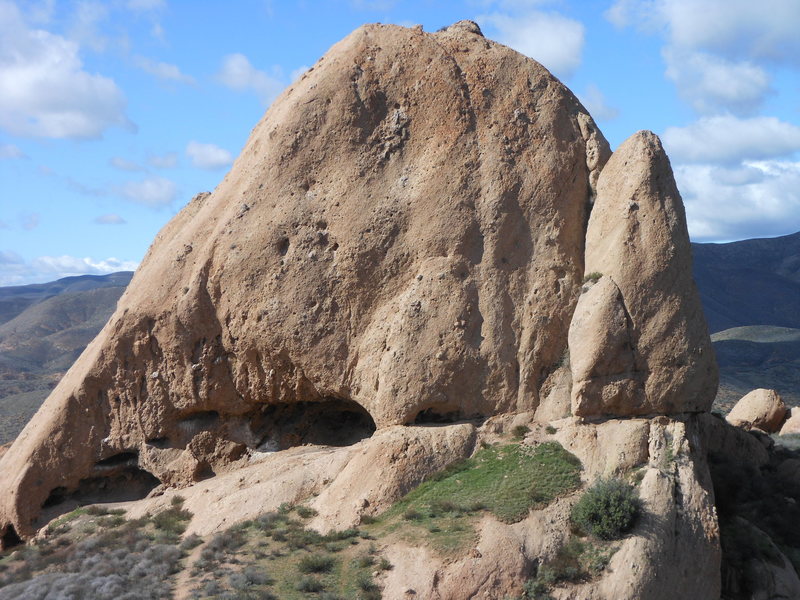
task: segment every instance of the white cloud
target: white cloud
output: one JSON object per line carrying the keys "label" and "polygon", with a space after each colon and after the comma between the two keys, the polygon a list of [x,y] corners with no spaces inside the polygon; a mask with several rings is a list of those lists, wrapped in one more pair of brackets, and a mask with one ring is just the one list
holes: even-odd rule
{"label": "white cloud", "polygon": [[782,161],[749,161],[736,168],[721,168],[708,165],[684,165],[675,167],[675,176],[685,204],[690,235],[696,241],[724,241],[755,237],[781,235],[800,230],[800,162]]}
{"label": "white cloud", "polygon": [[0,127],[14,135],[57,138],[99,138],[106,128],[113,126],[134,127],[125,116],[125,98],[113,80],[84,70],[78,54],[78,45],[74,42],[40,29],[29,29],[15,5],[0,1]]}
{"label": "white cloud", "polygon": [[104,225],[119,225],[126,224],[126,220],[119,215],[111,213],[112,214],[104,214],[97,217],[93,220],[94,223]]}
{"label": "white cloud", "polygon": [[660,11],[669,28],[672,42],[678,46],[702,48],[735,56],[747,56],[796,62],[800,61],[800,39],[797,29],[800,18],[800,4],[795,0],[763,0],[756,2],[749,0],[660,0]]}
{"label": "white cloud", "polygon": [[229,165],[233,162],[233,158],[230,152],[213,144],[190,141],[187,146],[186,153],[191,160],[193,166],[204,169],[215,169],[224,167]]}
{"label": "white cloud", "polygon": [[11,159],[28,158],[21,149],[15,145],[11,144],[0,144],[0,159]]}
{"label": "white cloud", "polygon": [[41,256],[33,259],[30,263],[30,271],[29,276],[34,275],[39,278],[43,277],[53,279],[76,275],[93,274],[100,275],[120,271],[136,270],[138,263],[134,261],[121,260],[113,257],[101,260],[86,257],[80,258],[67,255],[60,256]]}
{"label": "white cloud", "polygon": [[770,89],[765,67],[779,63],[800,66],[800,36],[797,31],[800,20],[800,3],[796,0],[763,0],[757,3],[750,0],[616,0],[606,14],[607,19],[619,27],[634,26],[649,33],[661,34],[667,43],[663,53],[667,64],[667,75],[676,85],[682,97],[700,113],[729,111],[739,114],[753,113]]}
{"label": "white cloud", "polygon": [[285,86],[280,79],[280,71],[275,68],[275,75],[270,75],[253,67],[247,57],[242,54],[237,53],[225,56],[221,68],[217,75],[218,81],[233,90],[242,92],[249,91],[255,92],[263,104],[267,105],[272,102]]}
{"label": "white cloud", "polygon": [[559,77],[567,77],[573,73],[581,63],[584,40],[584,28],[581,23],[556,13],[536,11],[531,11],[521,14],[513,15],[497,13],[482,16],[477,19],[483,27],[488,25],[497,30],[496,38],[501,42],[522,53],[537,60]]}
{"label": "white cloud", "polygon": [[748,114],[754,112],[761,103],[770,86],[770,79],[765,70],[749,61],[734,62],[720,57],[701,52],[682,51],[671,48],[665,48],[663,54],[667,66],[666,75],[676,86],[680,95],[699,113],[708,114],[727,109],[737,114]]}
{"label": "white cloud", "polygon": [[153,208],[160,208],[168,206],[174,201],[177,195],[177,185],[171,180],[161,177],[154,176],[135,182],[129,182],[117,188],[118,194],[131,201],[140,204]]}
{"label": "white cloud", "polygon": [[746,119],[741,119],[728,115],[723,116],[705,117],[685,127],[668,127],[662,136],[663,141],[668,153],[676,162],[713,163],[734,163],[744,160],[755,160],[784,157],[800,150],[800,127],[772,117],[757,117]]}
{"label": "white cloud", "polygon": [[195,78],[181,72],[177,66],[169,63],[154,61],[142,56],[135,56],[134,63],[137,67],[163,81],[182,83],[189,85],[195,85]]}
{"label": "white cloud", "polygon": [[109,162],[110,165],[115,168],[123,171],[132,172],[137,172],[145,170],[141,165],[133,161],[128,160],[121,157],[112,157]]}
{"label": "white cloud", "polygon": [[26,14],[30,22],[44,25],[49,23],[52,19],[55,11],[55,0],[43,0],[39,1],[31,1],[26,4]]}
{"label": "white cloud", "polygon": [[162,155],[153,155],[148,158],[148,163],[153,167],[161,169],[169,168],[173,168],[177,165],[178,157],[178,153],[173,152]]}
{"label": "white cloud", "polygon": [[102,21],[106,20],[109,14],[108,7],[100,3],[83,0],[76,4],[75,11],[72,17],[72,24],[69,30],[69,37],[80,44],[88,46],[97,52],[101,52],[105,50],[108,44],[108,38],[100,32],[99,28]]}
{"label": "white cloud", "polygon": [[594,84],[588,84],[584,93],[579,95],[580,101],[588,110],[594,119],[601,121],[615,119],[619,114],[619,110],[609,105],[605,97],[599,88]]}

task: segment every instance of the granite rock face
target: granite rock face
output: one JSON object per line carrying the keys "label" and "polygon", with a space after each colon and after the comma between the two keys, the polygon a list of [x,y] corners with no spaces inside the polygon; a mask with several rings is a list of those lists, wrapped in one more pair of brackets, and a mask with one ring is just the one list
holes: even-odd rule
{"label": "granite rock face", "polygon": [[708,411],[717,392],[718,370],[697,290],[692,279],[691,252],[683,205],[676,187],[669,161],[657,136],[644,130],[631,136],[613,154],[601,173],[586,236],[586,283],[568,333],[573,378],[572,411],[577,416],[619,416]]}
{"label": "granite rock face", "polygon": [[29,537],[53,509],[98,498],[130,499],[167,486],[180,486],[234,469],[256,449],[284,449],[306,443],[347,444],[388,426],[533,410],[565,355],[568,328],[583,279],[585,224],[599,174],[610,153],[607,143],[575,96],[538,63],[484,37],[474,23],[459,23],[437,34],[387,25],[364,25],[335,46],[272,104],[230,171],[213,193],[198,195],[159,233],[112,317],[3,458],[0,470],[0,533]]}

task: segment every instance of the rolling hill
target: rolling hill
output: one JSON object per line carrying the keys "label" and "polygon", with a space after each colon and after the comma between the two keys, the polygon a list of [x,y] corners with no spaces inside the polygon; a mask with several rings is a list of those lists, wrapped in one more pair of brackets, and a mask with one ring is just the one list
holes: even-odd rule
{"label": "rolling hill", "polygon": [[132,276],[132,272],[120,272],[102,276],[88,276],[69,277],[48,283],[0,288],[0,445],[14,439],[62,376],[109,318]]}
{"label": "rolling hill", "polygon": [[693,244],[694,274],[700,293],[720,368],[720,386],[716,406],[726,412],[742,396],[751,390],[760,387],[776,389],[790,405],[800,405],[800,232],[789,235],[764,239],[754,239],[722,244]]}

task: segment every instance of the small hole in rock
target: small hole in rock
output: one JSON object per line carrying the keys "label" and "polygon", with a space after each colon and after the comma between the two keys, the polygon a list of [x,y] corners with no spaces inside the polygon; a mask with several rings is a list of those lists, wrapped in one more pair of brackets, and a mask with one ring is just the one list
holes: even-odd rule
{"label": "small hole in rock", "polygon": [[281,256],[285,256],[288,252],[290,241],[288,238],[281,238],[276,245],[276,247],[278,252]]}
{"label": "small hole in rock", "polygon": [[413,422],[415,425],[424,424],[437,424],[454,423],[462,419],[457,410],[450,411],[439,409],[429,408],[419,412],[416,416]]}
{"label": "small hole in rock", "polygon": [[123,452],[111,456],[101,460],[96,463],[96,467],[114,467],[131,464],[131,463],[135,464],[138,459],[138,452]]}
{"label": "small hole in rock", "polygon": [[22,544],[22,540],[17,533],[13,525],[8,525],[3,531],[0,537],[1,542],[0,545],[0,549],[6,550],[19,545]]}

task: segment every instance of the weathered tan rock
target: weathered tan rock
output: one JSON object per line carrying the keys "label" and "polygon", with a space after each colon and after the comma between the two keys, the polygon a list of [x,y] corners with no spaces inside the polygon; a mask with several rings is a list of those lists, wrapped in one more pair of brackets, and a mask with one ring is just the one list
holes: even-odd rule
{"label": "weathered tan rock", "polygon": [[759,468],[767,464],[770,459],[769,451],[757,437],[739,428],[730,425],[723,418],[709,413],[697,415],[699,434],[706,452],[710,456],[720,457],[740,465],[748,465]]}
{"label": "weathered tan rock", "polygon": [[[713,492],[699,428],[699,414],[675,419],[670,418],[610,420],[595,424],[573,419],[559,420],[556,438],[582,461],[586,483],[601,477],[623,476],[638,468],[643,476],[638,490],[646,509],[632,533],[613,545],[618,548],[602,577],[592,582],[561,582],[548,593],[559,600],[671,600],[678,597],[690,600],[717,600],[720,596],[720,558],[719,533],[713,503]],[[397,543],[382,550],[394,567],[382,576],[383,594],[390,598],[424,598],[434,600],[518,597],[523,583],[536,567],[552,559],[570,535],[570,508],[579,497],[577,493],[531,513],[520,523],[504,524],[487,515],[481,520],[474,548],[457,557],[441,556],[428,549]]]}
{"label": "weathered tan rock", "polygon": [[[583,584],[566,586],[555,591],[552,597],[562,600],[578,598],[582,600],[671,600],[676,597],[697,600],[718,600],[721,590],[719,531],[714,505],[713,488],[700,432],[699,414],[673,419],[662,417],[640,421],[638,425],[629,428],[630,436],[626,443],[618,442],[617,447],[638,447],[644,442],[646,446],[645,461],[641,466],[642,479],[638,491],[645,509],[632,532],[622,540],[601,580]],[[593,449],[602,446],[591,440],[590,430],[585,430],[571,450],[595,473],[602,473],[603,458]],[[627,420],[613,426],[620,434],[626,426]],[[642,459],[638,451],[629,455],[628,461],[635,455],[637,461]],[[611,420],[598,426],[599,430],[616,421]],[[578,430],[590,426],[577,424]]]}
{"label": "weathered tan rock", "polygon": [[643,130],[630,137],[614,153],[600,174],[586,237],[586,275],[597,283],[588,282],[575,310],[569,334],[571,364],[573,371],[572,410],[578,416],[669,414],[709,410],[715,396],[718,382],[717,368],[698,293],[692,279],[691,251],[682,201],[676,187],[668,159],[657,136]]}
{"label": "weathered tan rock", "polygon": [[786,420],[788,412],[786,406],[778,393],[774,390],[760,388],[750,392],[740,399],[726,417],[727,422],[735,426],[747,429],[756,428],[768,433],[773,433],[779,431]]}
{"label": "weathered tan rock", "polygon": [[121,504],[130,519],[148,514],[155,514],[170,507],[173,496],[179,495],[185,499],[184,505],[193,515],[186,534],[207,535],[224,529],[234,524],[278,509],[279,505],[307,502],[320,513],[307,524],[320,531],[339,530],[358,525],[362,515],[373,515],[383,511],[431,474],[454,461],[469,456],[475,444],[476,430],[470,423],[441,427],[389,427],[353,445],[338,447],[310,445],[274,452],[249,452],[238,468],[178,490],[166,490],[164,495]]}
{"label": "weathered tan rock", "polygon": [[425,420],[532,410],[539,406],[540,388],[560,363],[583,272],[584,222],[595,181],[609,154],[608,145],[576,98],[538,63],[484,38],[474,24],[462,23],[436,34],[386,25],[363,26],[334,47],[276,101],[255,129],[233,168],[212,194],[199,195],[160,232],[110,321],[67,374],[0,463],[0,533],[10,525],[23,537],[33,534],[42,505],[93,499],[99,489],[144,493],[154,486],[179,486],[235,468],[250,449],[330,442],[324,423],[343,423],[336,431],[358,430],[355,440],[379,428]]}
{"label": "weathered tan rock", "polygon": [[435,472],[458,460],[469,457],[475,446],[476,432],[474,427],[468,423],[434,428],[396,426],[378,432],[368,441],[362,442],[360,451],[355,453],[341,473],[310,505],[319,513],[308,525],[314,529],[325,532],[344,529],[359,525],[362,515],[377,516]]}
{"label": "weathered tan rock", "polygon": [[800,407],[793,407],[787,412],[788,416],[780,430],[779,435],[800,434]]}

